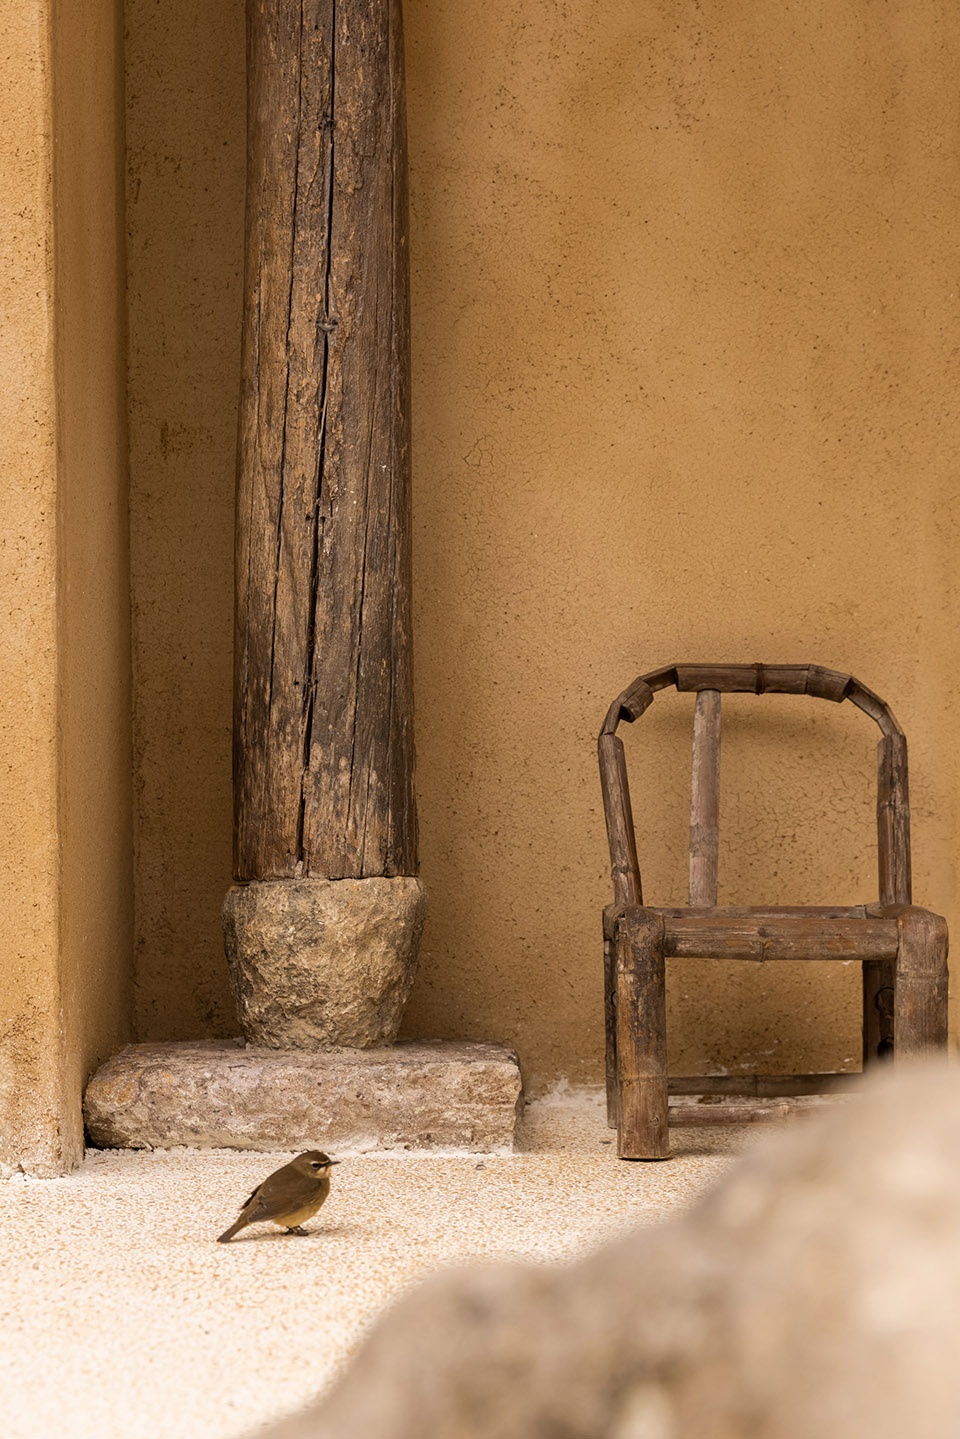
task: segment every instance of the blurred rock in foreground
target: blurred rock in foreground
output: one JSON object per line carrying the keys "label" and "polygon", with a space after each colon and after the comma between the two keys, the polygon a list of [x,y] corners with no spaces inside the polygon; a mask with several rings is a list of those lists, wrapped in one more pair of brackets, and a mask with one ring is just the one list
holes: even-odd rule
{"label": "blurred rock in foreground", "polygon": [[960,1434],[960,1074],[939,1065],[885,1075],[843,1110],[782,1130],[753,1152],[682,1220],[614,1243],[572,1267],[486,1267],[444,1275],[423,1285],[384,1316],[337,1388],[314,1408],[268,1431],[271,1439],[633,1439],[938,1439]]}

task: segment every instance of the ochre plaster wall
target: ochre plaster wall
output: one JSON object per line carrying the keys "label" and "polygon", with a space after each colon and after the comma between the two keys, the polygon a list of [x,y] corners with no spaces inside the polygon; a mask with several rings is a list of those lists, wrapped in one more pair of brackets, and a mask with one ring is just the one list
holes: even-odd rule
{"label": "ochre plaster wall", "polygon": [[64,1102],[78,1127],[82,1089],[88,1077],[132,1032],[133,948],[133,804],[131,750],[131,669],[125,365],[122,15],[119,0],[55,0],[53,33],[55,165],[54,173],[55,295],[58,462],[58,656],[60,964],[64,1026]]}
{"label": "ochre plaster wall", "polygon": [[[755,1],[410,0],[406,8],[412,224],[417,737],[423,874],[432,905],[406,1033],[512,1041],[533,1084],[600,1076],[600,910],[610,893],[593,745],[607,703],[639,671],[676,659],[815,661],[854,672],[891,702],[911,738],[916,896],[957,920],[958,779],[949,690],[957,624],[957,244],[960,18],[947,0],[816,0],[791,8]],[[229,876],[230,544],[240,301],[243,139],[242,0],[211,7],[127,0],[133,583],[136,682],[138,1017],[144,1039],[235,1032],[216,916]],[[873,726],[851,708],[770,699],[729,703],[724,763],[721,900],[852,901],[873,896]],[[857,1064],[856,974],[699,966],[676,972],[671,991],[672,1055],[677,1068],[803,1069]],[[684,899],[690,702],[664,696],[628,739],[648,899]]]}
{"label": "ochre plaster wall", "polygon": [[0,607],[5,682],[0,687],[0,978],[0,1162],[27,1162],[41,1172],[56,1170],[64,1150],[75,1148],[76,1135],[64,1132],[60,1080],[61,1046],[57,887],[56,576],[56,441],[54,375],[50,80],[48,15],[46,5],[18,0],[0,14],[0,173],[4,177],[0,207],[0,390]]}
{"label": "ochre plaster wall", "polygon": [[231,748],[233,501],[239,368],[245,143],[244,17],[242,0],[200,5],[191,0],[126,0],[128,288],[132,594],[136,816],[136,1009],[139,1038],[178,1038],[238,1032],[220,939],[220,906],[231,881],[232,827]]}
{"label": "ochre plaster wall", "polygon": [[81,1091],[88,1074],[129,1032],[131,917],[128,604],[127,581],[117,157],[120,151],[118,33],[114,0],[10,0],[0,17],[0,496],[0,634],[5,671],[0,696],[0,1161],[42,1175],[61,1172],[82,1155]]}

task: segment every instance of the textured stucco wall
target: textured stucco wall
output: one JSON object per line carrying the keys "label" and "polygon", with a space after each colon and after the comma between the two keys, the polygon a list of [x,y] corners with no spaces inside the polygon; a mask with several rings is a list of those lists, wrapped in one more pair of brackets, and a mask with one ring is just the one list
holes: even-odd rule
{"label": "textured stucco wall", "polygon": [[64,1027],[64,1103],[78,1126],[82,1089],[89,1075],[131,1034],[133,975],[133,884],[130,624],[125,372],[122,16],[119,0],[55,0],[53,33],[55,157],[54,188],[56,367],[58,458],[58,654],[60,965]]}
{"label": "textured stucco wall", "polygon": [[[956,265],[958,20],[945,3],[765,5],[758,0],[702,4],[411,5],[409,15],[415,286],[419,746],[425,870],[434,905],[424,973],[409,1019],[419,1029],[509,1036],[539,1071],[583,1072],[597,1065],[597,912],[608,887],[591,739],[609,699],[638,671],[681,657],[814,659],[859,673],[892,703],[912,742],[917,899],[953,909],[957,808],[955,742],[943,677],[954,672],[958,313]],[[726,743],[721,899],[828,900],[872,893],[872,800],[873,726],[854,713],[773,701],[783,726],[770,736],[748,700],[727,709],[744,717]],[[853,975],[676,969],[672,1050],[678,1066],[818,1067],[856,1056]],[[632,735],[640,764],[635,805],[650,900],[683,899],[689,705],[664,698]]]}
{"label": "textured stucco wall", "polygon": [[81,1090],[92,1068],[128,1033],[131,933],[129,702],[122,397],[117,156],[119,152],[117,30],[114,0],[11,0],[0,16],[0,621],[3,674],[0,702],[0,1161],[46,1175],[70,1166],[82,1154]]}
{"label": "textured stucco wall", "polygon": [[0,687],[0,973],[0,1160],[8,1164],[24,1157],[41,1170],[53,1169],[76,1136],[65,1135],[60,1104],[61,1019],[58,969],[56,657],[56,437],[53,369],[53,270],[49,34],[47,5],[18,0],[0,15],[0,311],[0,609],[5,682]]}
{"label": "textured stucco wall", "polygon": [[236,0],[199,6],[191,0],[126,0],[126,31],[130,500],[136,812],[136,1008],[139,1037],[150,1039],[236,1033],[237,1027],[223,956],[219,910],[232,876],[231,744],[233,500],[239,367],[245,142],[244,6]]}
{"label": "textured stucco wall", "polygon": [[[855,672],[890,701],[911,738],[916,896],[956,918],[958,778],[947,682],[954,667],[958,338],[956,238],[960,18],[946,0],[833,0],[776,8],[757,0],[591,3],[413,0],[406,7],[412,216],[417,737],[423,872],[432,907],[406,1032],[513,1041],[533,1082],[600,1074],[599,912],[609,893],[593,743],[607,703],[638,671],[674,659],[816,661]],[[230,539],[239,321],[243,143],[243,5],[127,0],[133,581],[136,677],[138,1020],[145,1039],[234,1031],[216,912],[229,879]],[[873,727],[850,708],[772,700],[727,705],[721,898],[851,902],[873,894]],[[857,1056],[855,974],[696,967],[673,978],[672,1051],[677,1067],[828,1068]],[[631,737],[647,897],[683,900],[690,702],[662,698]]]}

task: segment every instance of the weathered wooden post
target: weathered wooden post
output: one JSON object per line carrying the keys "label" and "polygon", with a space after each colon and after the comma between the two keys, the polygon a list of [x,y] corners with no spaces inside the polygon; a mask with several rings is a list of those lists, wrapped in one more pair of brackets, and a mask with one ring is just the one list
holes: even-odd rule
{"label": "weathered wooden post", "polygon": [[84,1117],[93,1142],[109,1146],[232,1145],[276,1150],[380,1144],[388,1147],[498,1149],[511,1147],[522,1084],[516,1055],[502,1044],[430,1040],[391,1047],[414,974],[426,902],[418,882],[413,770],[410,593],[407,230],[400,0],[247,0],[249,91],[245,297],[238,464],[235,710],[235,883],[223,905],[226,947],[247,1047],[229,1041],[130,1045],[102,1066],[87,1088]]}
{"label": "weathered wooden post", "polygon": [[237,484],[234,762],[234,886],[224,907],[226,945],[245,1035],[253,1043],[282,1047],[367,1046],[394,1039],[413,976],[426,903],[417,879],[410,604],[408,277],[405,113],[400,0],[248,0],[248,158],[242,371]]}

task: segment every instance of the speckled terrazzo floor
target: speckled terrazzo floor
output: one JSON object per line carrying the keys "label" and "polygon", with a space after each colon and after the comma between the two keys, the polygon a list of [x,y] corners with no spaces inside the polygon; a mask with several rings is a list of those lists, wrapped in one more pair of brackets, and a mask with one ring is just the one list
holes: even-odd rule
{"label": "speckled terrazzo floor", "polygon": [[335,1171],[335,1186],[308,1239],[256,1228],[223,1247],[213,1242],[257,1181],[289,1157],[225,1151],[91,1152],[77,1174],[42,1182],[16,1177],[0,1182],[0,1410],[4,1439],[231,1439],[299,1407],[322,1389],[346,1362],[373,1317],[401,1290],[440,1267],[477,1258],[557,1259],[576,1255],[631,1226],[655,1223],[686,1208],[749,1141],[746,1131],[677,1130],[670,1164],[618,1163],[597,1094],[557,1095],[529,1107],[521,1133],[522,1152],[509,1156],[357,1155]]}

